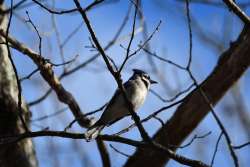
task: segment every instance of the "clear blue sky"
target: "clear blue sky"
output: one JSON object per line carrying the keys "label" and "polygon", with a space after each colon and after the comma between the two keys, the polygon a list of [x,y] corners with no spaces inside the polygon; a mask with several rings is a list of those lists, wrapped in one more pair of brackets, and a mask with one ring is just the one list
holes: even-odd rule
{"label": "clear blue sky", "polygon": [[[203,4],[195,3],[190,5],[193,19],[193,54],[192,71],[199,82],[203,81],[209,74],[215,66],[220,52],[214,47],[201,40],[200,36],[196,27],[199,25],[204,34],[221,44],[224,48],[228,47],[230,42],[237,37],[242,27],[240,20],[223,7],[208,6]],[[150,42],[152,51],[183,66],[187,64],[189,47],[187,26],[184,3],[171,0],[167,1],[157,0],[143,0],[143,10],[149,34],[153,32],[160,20],[162,21],[159,31],[155,34]],[[99,107],[109,100],[116,88],[116,83],[106,68],[102,59],[98,58],[95,62],[72,75],[62,80],[63,86],[72,93],[78,102],[83,112],[91,111]],[[87,143],[81,140],[73,141],[68,139],[50,138],[38,138],[34,140],[38,159],[41,167],[59,166],[63,167],[69,166],[76,167],[85,166],[85,158],[90,158],[91,163],[95,166],[101,166],[101,160],[95,142]],[[26,9],[43,38],[42,45],[43,56],[56,63],[61,63],[60,53],[56,43],[56,36],[52,26],[51,15],[36,5],[15,12],[11,26],[11,35],[38,52],[38,39],[35,32],[30,25],[19,20],[26,17]],[[191,82],[187,75],[178,69],[154,59],[163,79],[153,73],[144,52],[140,53],[130,60],[124,70],[122,76],[125,81],[132,73],[131,68],[140,68],[149,72],[155,80],[161,82],[152,88],[166,98],[171,98],[179,91],[188,87]],[[88,13],[93,28],[102,46],[106,45],[113,37],[126,14],[130,1],[120,0],[120,1],[98,7]],[[182,155],[210,163],[217,138],[220,132],[213,117],[209,114],[190,137],[195,134],[202,135],[212,130],[211,136],[198,140],[189,147],[178,151]],[[67,61],[79,55],[77,62],[72,64],[72,67],[86,60],[96,53],[85,47],[90,45],[89,36],[86,27],[82,26],[65,47],[63,51]],[[215,108],[229,132],[234,143],[242,143],[247,140],[247,136],[235,117],[226,114],[222,111],[224,104],[233,101],[228,93]],[[38,73],[29,80],[22,82],[24,98],[29,102],[44,94],[48,87]],[[61,16],[56,15],[56,22],[62,42],[74,28],[83,21],[78,13]],[[106,52],[120,65],[126,52],[120,45],[127,45],[132,26],[132,11],[129,21],[116,44]],[[41,130],[37,125],[48,127],[52,130],[62,130],[73,118],[72,113],[68,110],[58,116],[39,122],[31,123],[32,130]],[[53,92],[45,101],[36,106],[31,108],[32,114],[34,119],[57,111],[65,106],[58,101]],[[20,76],[24,76],[36,68],[30,60],[20,53],[13,51],[14,60]],[[143,118],[161,107],[166,105],[150,93],[144,105],[139,111],[139,116]],[[215,166],[233,166],[232,160],[223,138],[215,162]],[[110,127],[105,129],[104,133],[114,133],[132,123],[131,118],[126,118]],[[245,87],[249,81],[249,72],[239,81],[245,102],[249,101],[250,91]],[[127,159],[112,150],[107,144],[112,160],[112,164],[116,167],[121,166]],[[237,152],[242,166],[247,166],[249,159],[249,147]],[[155,119],[143,124],[152,136],[161,125]],[[56,8],[70,9],[74,7],[73,1],[65,0],[56,0]],[[132,155],[135,148],[129,146],[113,143],[118,149]],[[140,30],[136,35],[132,48],[135,49],[142,39],[143,34]],[[139,140],[139,135],[136,128],[124,136]],[[160,117],[166,121],[175,109],[163,112]],[[85,132],[75,124],[70,131],[79,132]],[[181,166],[175,162],[171,161],[167,166]],[[54,69],[58,75],[62,72],[62,68]],[[140,28],[139,20],[137,20],[136,29]],[[92,1],[86,1],[83,5],[84,7]],[[250,13],[249,8],[245,8],[246,14]],[[163,80],[167,83],[168,87],[164,87]],[[49,6],[53,5],[50,1],[46,1]],[[100,113],[95,115],[98,119]],[[57,165],[55,159],[59,160]],[[242,2],[250,2],[246,0]]]}

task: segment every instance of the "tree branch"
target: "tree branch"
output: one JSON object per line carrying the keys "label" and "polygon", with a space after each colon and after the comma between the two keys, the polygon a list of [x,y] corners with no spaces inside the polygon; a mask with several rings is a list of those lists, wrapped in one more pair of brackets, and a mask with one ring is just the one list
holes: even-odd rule
{"label": "tree branch", "polygon": [[55,74],[52,68],[53,65],[47,60],[45,59],[40,55],[13,38],[9,36],[8,37],[4,31],[5,30],[0,29],[0,35],[6,38],[9,43],[10,43],[12,47],[32,59],[33,61],[38,67],[42,76],[50,86],[55,92],[56,93],[59,100],[64,103],[68,105],[71,110],[73,114],[76,118],[81,118],[83,119],[78,119],[78,123],[83,127],[87,127],[91,124],[91,120],[87,119],[86,117],[82,117],[83,114],[78,104],[75,99],[70,92],[67,91],[60,82],[58,78]]}
{"label": "tree branch", "polygon": [[111,167],[111,164],[109,156],[107,149],[103,140],[99,139],[96,140],[98,148],[98,149],[100,153],[102,161],[103,167]]}
{"label": "tree branch", "polygon": [[[137,147],[144,150],[147,149],[155,149],[164,154],[168,155],[168,156],[182,164],[191,166],[196,167],[207,167],[209,166],[203,163],[203,162],[190,159],[180,155],[176,154],[162,146],[158,144],[153,145],[149,143],[142,141],[131,140],[131,139],[110,135],[99,135],[97,139],[108,141],[117,142]],[[74,139],[85,139],[85,135],[81,133],[72,133],[61,131],[37,131],[35,132],[28,132],[20,134],[15,135],[1,136],[0,139],[0,146],[3,145],[15,143],[20,141],[26,138],[30,138],[46,136],[50,136],[67,138]]]}
{"label": "tree branch", "polygon": [[[250,64],[250,59],[249,55],[250,49],[249,45],[250,41],[250,32],[246,25],[237,41],[233,43],[227,51],[222,54],[217,65],[211,74],[207,78],[200,86],[210,100],[210,101],[214,106],[230,88],[244,73],[248,68]],[[198,125],[202,120],[209,112],[210,109],[203,97],[201,96],[198,87],[186,97],[184,101],[177,109],[177,110],[170,120],[154,135],[154,140],[164,146],[173,145],[177,146],[181,144],[184,140]],[[134,155],[130,157],[130,158],[125,165],[126,167],[139,166],[163,166],[169,159],[169,157],[164,155],[157,151],[150,150],[151,154],[147,154],[148,151],[144,151],[139,148]],[[176,148],[172,148],[174,152]]]}
{"label": "tree branch", "polygon": [[119,89],[121,90],[123,97],[128,105],[128,109],[138,128],[142,138],[146,141],[150,141],[150,137],[149,136],[140,122],[140,119],[133,109],[133,105],[132,104],[129,100],[125,92],[125,89],[122,83],[122,80],[120,76],[120,73],[115,71],[113,67],[110,63],[108,57],[105,52],[98,40],[93,30],[89,20],[86,14],[85,10],[82,9],[80,3],[79,4],[78,0],[74,0],[74,2],[86,25],[93,41],[97,49],[105,62],[106,65],[108,69],[116,81]]}
{"label": "tree branch", "polygon": [[234,0],[224,0],[222,1],[226,4],[230,11],[232,10],[248,27],[250,24],[250,19],[240,8],[235,2]]}

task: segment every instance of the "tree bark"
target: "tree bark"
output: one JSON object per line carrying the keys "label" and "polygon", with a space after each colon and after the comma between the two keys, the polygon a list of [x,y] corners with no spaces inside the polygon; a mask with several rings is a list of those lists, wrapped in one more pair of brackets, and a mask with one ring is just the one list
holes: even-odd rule
{"label": "tree bark", "polygon": [[[18,91],[17,84],[14,71],[11,63],[8,56],[7,48],[5,44],[0,44],[0,136],[15,134],[24,132],[24,130],[20,120],[18,116]],[[26,140],[19,142],[21,143],[2,145],[0,147],[0,167],[37,167],[37,162],[34,149],[33,144],[31,139],[24,139]],[[7,20],[6,15],[0,15],[0,29],[6,29],[7,25]],[[25,104],[24,100],[22,100],[22,108],[26,122],[28,123],[28,116],[29,114],[27,106]],[[6,40],[0,36],[0,43],[2,43]],[[4,8],[2,4],[0,4],[0,8]]]}
{"label": "tree bark", "polygon": [[[236,42],[232,43],[229,49],[222,54],[219,60],[217,65],[213,71],[201,85],[200,85],[212,104],[215,105],[238,79],[241,77],[248,68],[250,64],[250,29],[246,26],[241,33],[239,37]],[[165,124],[153,137],[155,141],[167,147],[171,145],[179,146],[184,140],[199,124],[203,119],[209,112],[209,108],[203,97],[200,94],[199,90],[195,89],[187,96],[183,102],[177,109],[174,115]],[[133,156],[130,157],[124,166],[127,167],[143,166],[145,167],[149,166],[160,167],[164,166],[168,161],[169,157],[155,150],[142,149],[138,149]],[[175,148],[171,148],[172,150],[176,150]]]}

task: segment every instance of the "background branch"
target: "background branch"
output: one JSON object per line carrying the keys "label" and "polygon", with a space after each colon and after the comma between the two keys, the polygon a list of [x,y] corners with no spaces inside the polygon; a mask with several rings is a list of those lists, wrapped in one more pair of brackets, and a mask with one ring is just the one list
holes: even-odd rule
{"label": "background branch", "polygon": [[[248,68],[250,64],[250,59],[249,55],[250,49],[248,46],[250,41],[250,33],[249,28],[245,27],[236,42],[233,43],[230,48],[221,55],[220,59],[217,64],[213,71],[200,85],[209,98],[211,103],[214,105],[222,98],[225,93],[244,73]],[[201,96],[197,88],[191,92],[185,99],[168,122],[154,135],[154,139],[161,144],[165,146],[172,145],[180,145],[183,140],[194,130],[201,121],[208,113],[210,109],[205,101]],[[139,150],[132,156],[131,156],[125,165],[126,167],[139,166],[163,166],[169,159],[169,157],[163,155],[156,151],[152,152],[152,154],[146,154],[147,151]]]}

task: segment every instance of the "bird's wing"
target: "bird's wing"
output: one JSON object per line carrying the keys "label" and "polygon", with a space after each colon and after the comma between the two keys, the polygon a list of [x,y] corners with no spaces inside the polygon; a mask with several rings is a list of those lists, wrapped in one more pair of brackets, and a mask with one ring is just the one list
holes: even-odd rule
{"label": "bird's wing", "polygon": [[[109,106],[112,106],[118,98],[117,97],[121,95],[121,90],[118,88],[117,88],[113,96],[109,102],[109,103],[106,108],[105,110],[107,110],[107,109],[111,107]],[[126,91],[127,90],[131,87],[132,87],[132,82],[130,81],[128,81],[123,84]]]}
{"label": "bird's wing", "polygon": [[[126,109],[122,109],[122,107],[124,103],[124,101],[121,95],[121,90],[119,89],[117,89],[114,94],[109,103],[102,114],[100,119],[97,121],[96,125],[108,124],[116,122],[115,120],[118,120],[127,115],[128,115],[126,111],[127,111]],[[126,90],[126,91],[132,87],[133,86],[131,81],[128,81],[124,83],[124,87]],[[114,106],[118,108],[118,110],[114,109]],[[121,102],[117,102],[118,99]]]}

